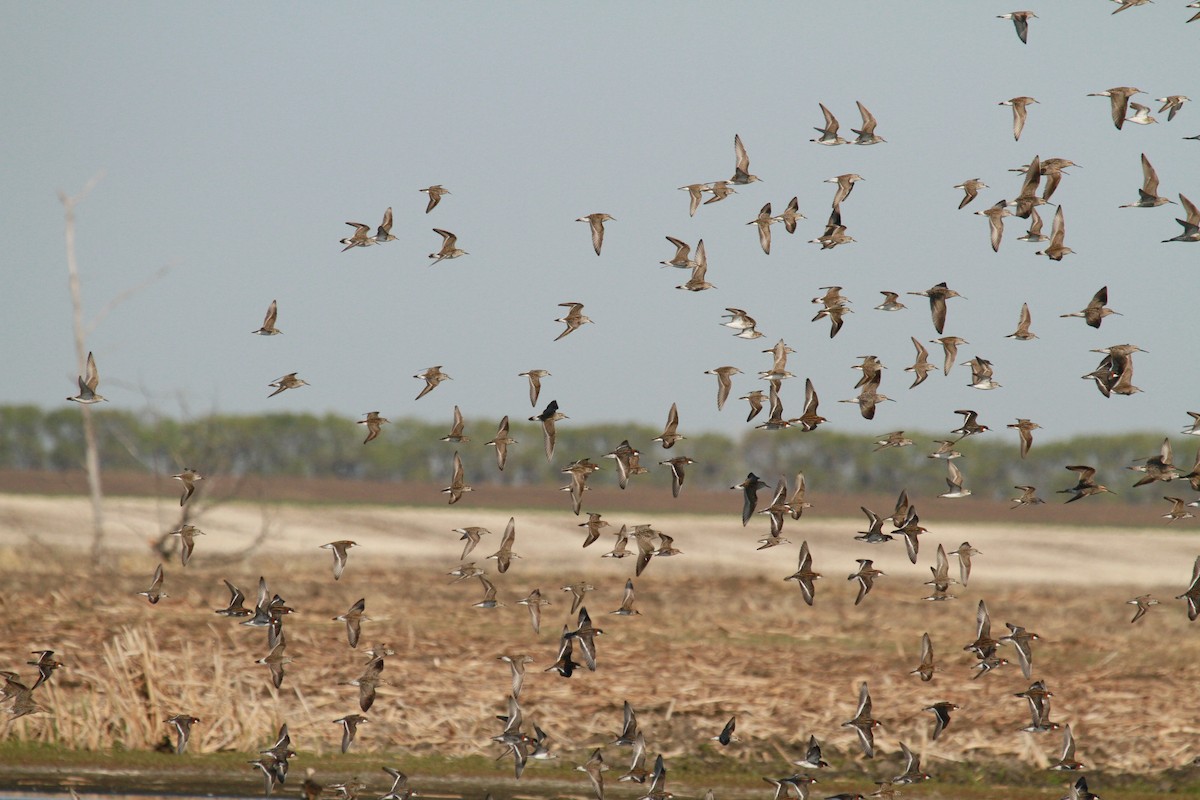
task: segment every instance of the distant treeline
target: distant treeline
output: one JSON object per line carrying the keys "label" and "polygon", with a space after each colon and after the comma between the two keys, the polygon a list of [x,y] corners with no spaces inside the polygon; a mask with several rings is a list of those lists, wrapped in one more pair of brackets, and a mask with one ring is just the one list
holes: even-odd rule
{"label": "distant treeline", "polygon": [[[840,433],[825,426],[816,431],[749,431],[736,439],[713,433],[693,433],[669,451],[652,441],[660,431],[636,424],[578,425],[559,423],[554,463],[546,462],[540,425],[514,422],[506,469],[497,471],[494,449],[483,444],[495,435],[498,419],[468,419],[469,442],[454,445],[440,440],[450,428],[409,419],[393,419],[379,438],[364,446],[365,428],[349,417],[304,414],[214,415],[186,420],[147,416],[100,407],[96,415],[103,469],[172,473],[186,465],[208,473],[434,482],[448,480],[454,451],[460,454],[470,483],[511,485],[566,484],[560,469],[572,460],[588,457],[610,472],[615,463],[601,457],[627,439],[642,452],[642,465],[653,471],[665,471],[657,462],[683,454],[697,462],[687,469],[687,482],[697,487],[724,488],[738,482],[751,470],[773,484],[780,473],[791,479],[802,470],[811,488],[844,493],[896,491],[898,487],[932,495],[944,490],[945,462],[925,457],[945,435],[908,432],[916,445],[874,452],[877,436]],[[965,439],[957,445],[966,486],[981,497],[1010,498],[1014,484],[1034,484],[1047,499],[1076,480],[1064,465],[1087,464],[1098,468],[1097,480],[1115,490],[1119,502],[1161,503],[1163,494],[1195,497],[1186,481],[1130,489],[1140,474],[1125,468],[1158,452],[1162,436],[1146,433],[1084,437],[1035,444],[1026,460],[1019,457],[1017,433],[1001,429]],[[79,470],[85,458],[78,408],[48,410],[26,405],[0,407],[0,469]],[[1181,442],[1175,461],[1186,472],[1191,471],[1196,452]]]}

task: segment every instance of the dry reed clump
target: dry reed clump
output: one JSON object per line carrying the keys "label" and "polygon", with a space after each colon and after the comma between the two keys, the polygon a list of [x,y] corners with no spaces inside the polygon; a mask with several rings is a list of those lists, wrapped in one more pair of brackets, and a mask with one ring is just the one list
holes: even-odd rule
{"label": "dry reed clump", "polygon": [[[619,728],[622,700],[634,704],[653,753],[745,766],[748,774],[787,768],[811,733],[819,737],[838,771],[878,774],[894,765],[901,740],[925,756],[930,773],[946,762],[1016,762],[1036,771],[1050,765],[1061,745],[1060,733],[1020,733],[1029,720],[1025,701],[1012,695],[1028,686],[1015,663],[973,681],[975,659],[961,648],[974,638],[975,603],[986,598],[997,636],[1008,620],[1043,636],[1034,646],[1034,678],[1044,678],[1053,693],[1052,720],[1073,725],[1081,759],[1098,770],[1134,773],[1178,765],[1189,759],[1195,728],[1190,711],[1200,648],[1181,609],[1168,602],[1131,627],[1124,592],[1010,588],[976,579],[954,602],[921,602],[924,587],[907,575],[882,581],[859,607],[853,606],[854,589],[836,574],[818,583],[816,607],[805,607],[796,588],[780,580],[681,576],[657,561],[637,582],[639,617],[615,617],[628,564],[592,574],[535,574],[519,565],[495,579],[506,608],[472,609],[480,592],[477,580],[448,585],[440,567],[413,565],[399,568],[357,561],[336,585],[325,568],[262,563],[227,573],[168,565],[167,598],[152,608],[139,596],[149,571],[98,580],[72,576],[47,595],[38,576],[15,576],[4,598],[0,640],[8,643],[1,666],[15,669],[33,648],[54,648],[66,664],[37,695],[49,712],[20,719],[3,735],[87,749],[152,749],[170,732],[164,721],[176,712],[198,716],[190,750],[254,752],[269,744],[279,724],[286,720],[300,752],[336,752],[341,735],[333,719],[357,711],[357,688],[340,684],[360,675],[366,656],[348,647],[343,626],[331,619],[362,595],[368,598],[360,650],[385,641],[397,652],[387,660],[378,697],[353,747],[356,751],[460,756],[491,752],[509,689],[509,667],[496,656],[524,652],[534,657],[521,699],[526,718],[549,732],[554,749],[569,761],[611,741]],[[272,587],[298,610],[285,621],[290,663],[282,690],[270,687],[267,668],[254,662],[266,653],[265,633],[211,613],[227,601],[221,578],[252,588],[262,567]],[[582,577],[598,587],[584,601],[598,627],[598,669],[566,680],[543,670],[553,662],[563,621],[575,625],[568,598],[554,589]],[[859,682],[868,681],[882,728],[876,735],[879,756],[864,763],[853,733],[840,725],[854,714]],[[922,631],[931,633],[939,672],[929,684],[913,675]],[[536,585],[552,601],[535,636],[525,609],[514,603]],[[939,741],[931,742],[932,716],[922,708],[942,699],[962,706]],[[708,741],[736,713],[742,744],[722,749]]]}

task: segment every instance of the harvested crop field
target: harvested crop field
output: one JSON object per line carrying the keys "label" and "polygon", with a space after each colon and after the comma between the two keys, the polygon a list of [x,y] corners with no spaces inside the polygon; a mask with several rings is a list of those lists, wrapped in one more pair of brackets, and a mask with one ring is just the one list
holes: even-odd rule
{"label": "harvested crop field", "polygon": [[[901,540],[873,546],[852,540],[865,519],[808,515],[784,528],[793,543],[757,552],[763,517],[743,528],[737,516],[628,513],[612,523],[648,523],[673,537],[681,556],[652,559],[636,585],[638,616],[613,616],[636,559],[600,558],[614,543],[608,534],[586,550],[579,518],[561,510],[519,510],[512,568],[500,576],[490,559],[511,512],[465,502],[452,508],[224,503],[194,521],[203,531],[189,566],[164,561],[166,598],[152,607],[141,597],[159,560],[146,543],[178,517],[174,499],[109,498],[108,560],[95,569],[87,561],[90,511],[84,498],[0,494],[3,666],[30,680],[29,650],[52,649],[67,664],[34,697],[50,710],[13,721],[3,734],[10,742],[31,740],[86,750],[150,750],[165,738],[167,717],[184,712],[199,718],[185,762],[217,751],[258,752],[285,720],[302,759],[338,752],[342,728],[331,721],[358,710],[356,688],[339,684],[359,676],[368,646],[388,642],[385,681],[350,752],[403,766],[407,759],[499,756],[497,715],[507,713],[509,668],[497,655],[526,653],[533,658],[520,700],[526,721],[545,729],[559,761],[533,764],[517,784],[509,758],[482,769],[499,795],[530,790],[541,779],[566,780],[568,794],[588,795],[585,777],[569,770],[601,746],[619,796],[643,794],[615,781],[628,767],[628,749],[608,745],[620,728],[622,701],[634,704],[651,753],[665,755],[677,795],[701,795],[711,779],[741,791],[763,792],[762,776],[790,776],[810,733],[823,742],[833,775],[821,779],[859,792],[900,772],[899,741],[921,754],[926,772],[968,782],[975,776],[1062,793],[1063,780],[1046,770],[1062,749],[1060,732],[1023,733],[1031,718],[1025,700],[1012,696],[1028,687],[1010,646],[1000,650],[1012,663],[974,680],[976,659],[961,648],[975,638],[976,604],[985,599],[997,639],[1009,621],[1035,631],[1033,675],[1053,690],[1052,721],[1071,724],[1090,775],[1152,775],[1156,786],[1178,790],[1193,784],[1186,766],[1197,753],[1194,688],[1200,676],[1200,645],[1181,599],[1200,547],[1190,529],[1053,526],[1022,510],[995,522],[938,522],[931,502],[918,565],[908,563]],[[281,690],[270,686],[265,633],[212,613],[228,602],[223,577],[253,596],[260,575],[297,611],[285,619],[289,663]],[[576,625],[564,586],[582,579],[596,587],[584,600],[598,628],[596,672],[580,669],[569,680],[544,670],[555,661],[562,624]],[[936,604],[922,600],[937,543],[951,550],[967,539],[979,550],[968,587],[952,586],[956,600]],[[495,584],[503,608],[474,608],[484,595],[478,579],[451,583],[462,545],[451,529],[470,524],[491,529],[472,556]],[[865,760],[849,727],[862,681],[868,682],[879,721],[876,758]],[[801,540],[808,540],[818,573],[815,606],[806,606],[790,576]],[[871,558],[886,573],[857,608],[852,573],[856,558]],[[367,598],[361,644],[353,650],[337,617],[359,598]],[[932,639],[938,670],[929,684],[912,675],[923,631]],[[318,545],[337,539],[356,540],[342,579],[333,581],[331,556]],[[922,708],[943,699],[960,705],[944,735],[931,742],[933,716]],[[551,600],[537,635],[520,600],[536,586]],[[1126,599],[1149,592],[1163,602],[1134,626]],[[709,741],[734,714],[742,741],[725,748]],[[937,794],[934,780],[919,795]]]}

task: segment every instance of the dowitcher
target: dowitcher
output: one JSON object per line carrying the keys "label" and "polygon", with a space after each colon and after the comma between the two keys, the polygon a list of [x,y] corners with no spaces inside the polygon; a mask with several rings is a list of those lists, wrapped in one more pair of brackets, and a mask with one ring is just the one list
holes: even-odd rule
{"label": "dowitcher", "polygon": [[440,248],[437,252],[429,254],[429,258],[433,260],[430,266],[434,265],[445,259],[454,259],[469,253],[457,246],[457,236],[447,230],[434,228],[433,231],[441,236],[443,240]]}
{"label": "dowitcher", "polygon": [[273,397],[289,389],[294,389],[311,384],[297,377],[297,373],[293,372],[285,375],[268,384],[268,387],[274,387],[276,390],[267,397]]}
{"label": "dowitcher", "polygon": [[593,247],[597,256],[600,255],[604,237],[604,223],[607,221],[616,221],[614,217],[606,213],[592,213],[576,219],[575,221],[585,222],[589,223]]}
{"label": "dowitcher", "polygon": [[443,195],[450,194],[450,191],[446,189],[441,185],[436,184],[419,190],[420,192],[427,193],[428,197],[427,207],[425,213],[427,214],[433,210],[440,202]]}
{"label": "dowitcher", "polygon": [[365,444],[380,436],[382,424],[391,422],[386,418],[381,417],[379,411],[372,411],[365,414],[366,419],[357,421],[357,424],[362,424],[367,426],[368,433],[362,444]]}
{"label": "dowitcher", "polygon": [[68,397],[67,400],[79,403],[83,405],[88,405],[108,400],[96,392],[100,380],[93,353],[89,352],[86,361],[84,374],[78,377],[79,394],[74,397]]}
{"label": "dowitcher", "polygon": [[1058,493],[1066,493],[1074,495],[1065,502],[1070,503],[1085,497],[1101,493],[1112,493],[1108,488],[1095,482],[1094,477],[1096,470],[1092,467],[1084,465],[1071,465],[1064,468],[1079,473],[1077,484],[1073,487],[1058,491]]}
{"label": "dowitcher", "polygon": [[1133,87],[1114,87],[1104,91],[1088,94],[1088,96],[1104,96],[1110,98],[1111,110],[1111,117],[1116,128],[1121,129],[1125,121],[1130,97],[1144,91]]}
{"label": "dowitcher", "polygon": [[1027,96],[1018,96],[1005,101],[998,102],[998,104],[1012,107],[1013,111],[1013,130],[1014,140],[1018,141],[1025,125],[1027,116],[1027,106],[1032,103],[1039,103],[1035,98]]}
{"label": "dowitcher", "polygon": [[279,334],[283,332],[275,328],[278,314],[277,301],[272,300],[266,313],[263,324],[260,328],[252,333],[266,336]]}
{"label": "dowitcher", "polygon": [[1027,43],[1029,20],[1038,16],[1032,11],[1015,11],[1000,15],[996,18],[1011,20],[1015,26],[1016,32],[1022,43]]}

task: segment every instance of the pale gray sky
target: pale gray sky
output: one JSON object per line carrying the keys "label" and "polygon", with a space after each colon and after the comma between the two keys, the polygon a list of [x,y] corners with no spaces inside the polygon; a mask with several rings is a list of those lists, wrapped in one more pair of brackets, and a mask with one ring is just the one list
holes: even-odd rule
{"label": "pale gray sky", "polygon": [[[90,338],[112,407],[180,412],[180,396],[192,412],[330,411],[447,420],[456,403],[471,420],[530,415],[522,370],[550,369],[543,393],[579,423],[631,420],[659,423],[677,401],[683,430],[744,431],[744,402],[715,409],[713,366],[738,365],[733,397],[766,385],[754,377],[779,337],[797,349],[783,399],[791,417],[802,410],[804,377],[813,378],[832,428],[870,432],[957,427],[956,408],[975,408],[994,430],[1020,416],[1039,420],[1047,437],[1130,429],[1175,433],[1200,402],[1191,353],[1200,244],[1159,243],[1179,233],[1180,208],[1117,209],[1136,199],[1143,151],[1160,172],[1162,194],[1200,199],[1200,140],[1200,107],[1186,106],[1174,122],[1114,129],[1107,99],[1085,95],[1122,84],[1146,89],[1148,98],[1195,93],[1199,29],[1181,2],[1160,2],[1113,15],[1107,2],[1037,3],[1028,46],[1020,43],[999,2],[839,3],[504,3],[375,4],[277,3],[2,3],[3,193],[5,367],[0,402],[58,406],[74,389],[75,366],[57,190],[76,191],[101,169],[106,175],[79,210],[79,254],[89,312],[169,263],[172,271],[109,315]],[[1036,154],[1079,162],[1058,191],[1074,256],[1054,264],[1017,239],[1024,221],[1010,219],[999,254],[989,248],[986,220],[971,213],[1017,193],[1021,176],[1007,172]],[[965,366],[909,392],[910,337],[935,338],[925,298],[907,297],[909,311],[873,312],[880,290],[916,291],[944,280],[969,299],[951,301],[946,333],[967,338],[959,359],[989,358],[1003,389],[970,390]],[[1135,381],[1145,393],[1105,400],[1082,376],[1101,358],[1088,349],[1126,342],[1140,344]],[[689,218],[684,184],[731,176],[734,134],[740,132],[761,181]],[[857,126],[856,99],[874,111],[886,145],[826,148],[810,143],[823,101],[848,129]],[[674,253],[664,236],[706,241],[714,290],[696,295],[675,290],[687,274],[657,266]],[[825,253],[805,241],[820,235],[834,190],[824,179],[848,171],[866,177],[842,207],[854,243]],[[894,398],[867,424],[851,404],[858,357],[871,352],[888,366],[881,390]],[[750,221],[767,200],[780,211],[794,194],[808,218],[793,237],[776,225],[771,256],[763,255]],[[388,205],[395,208],[395,243],[340,253],[345,219],[376,225]],[[843,285],[855,311],[833,341],[809,300],[830,284]],[[1098,332],[1057,315],[1079,309],[1105,283],[1117,311]],[[747,343],[718,325],[726,305],[749,309],[766,338]],[[559,303],[576,299],[596,322],[557,343]],[[470,255],[430,267],[426,255],[441,245],[434,226],[453,230]],[[1037,97],[1020,143],[1011,138],[1011,110],[996,103],[1019,94]],[[600,210],[614,215],[600,258],[578,216]],[[417,403],[414,373],[436,363],[454,378]],[[973,176],[993,186],[962,212],[953,185]],[[267,400],[269,381],[294,370],[313,385]],[[1036,342],[1009,341],[1022,301],[1031,304]],[[250,336],[276,297],[282,337]],[[454,192],[429,216],[418,189],[433,182]]]}

